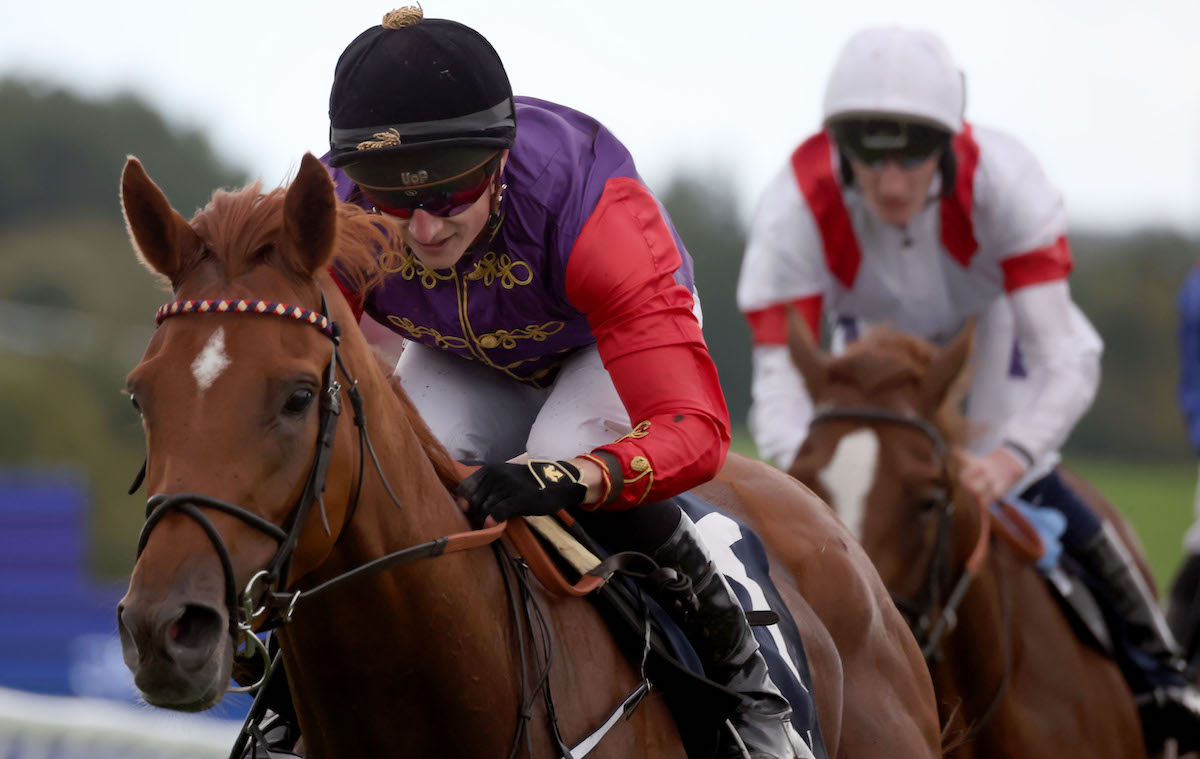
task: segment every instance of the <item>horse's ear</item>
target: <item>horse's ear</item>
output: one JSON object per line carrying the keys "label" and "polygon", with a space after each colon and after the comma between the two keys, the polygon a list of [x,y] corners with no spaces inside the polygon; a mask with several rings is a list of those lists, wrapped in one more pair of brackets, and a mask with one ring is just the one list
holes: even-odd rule
{"label": "horse's ear", "polygon": [[951,342],[934,356],[921,379],[920,394],[921,411],[931,416],[939,409],[946,399],[955,383],[962,375],[973,350],[975,327],[975,318],[971,317]]}
{"label": "horse's ear", "polygon": [[802,375],[810,397],[815,400],[823,393],[827,379],[827,370],[828,358],[819,348],[809,326],[795,308],[788,307],[788,331],[787,338],[789,351],[793,362]]}
{"label": "horse's ear", "polygon": [[121,203],[128,233],[139,259],[148,270],[167,279],[173,286],[177,285],[179,276],[203,248],[203,242],[183,217],[173,209],[162,191],[149,177],[137,157],[129,156],[121,177]]}
{"label": "horse's ear", "polygon": [[287,190],[284,211],[284,226],[286,238],[295,252],[295,257],[291,259],[298,267],[302,275],[310,277],[327,265],[333,254],[337,228],[336,197],[333,183],[325,167],[310,153],[306,153],[302,160],[297,176]]}

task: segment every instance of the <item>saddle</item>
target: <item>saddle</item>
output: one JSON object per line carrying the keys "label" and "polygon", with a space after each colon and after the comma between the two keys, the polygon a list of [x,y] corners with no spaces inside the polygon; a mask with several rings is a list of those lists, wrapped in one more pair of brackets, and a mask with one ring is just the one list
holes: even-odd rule
{"label": "saddle", "polygon": [[1115,644],[1102,607],[1093,589],[1100,590],[1099,583],[1063,551],[1059,540],[1065,524],[1058,512],[1026,503],[1017,499],[1010,499],[993,508],[992,533],[1013,547],[1016,553],[1037,566],[1076,633],[1081,639],[1111,657],[1116,655]]}

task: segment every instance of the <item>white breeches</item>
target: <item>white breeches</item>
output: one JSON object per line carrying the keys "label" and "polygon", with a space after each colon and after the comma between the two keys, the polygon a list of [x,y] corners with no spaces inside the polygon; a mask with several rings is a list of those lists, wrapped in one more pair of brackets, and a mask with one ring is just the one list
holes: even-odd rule
{"label": "white breeches", "polygon": [[406,345],[396,368],[404,389],[431,430],[455,460],[470,463],[503,463],[525,452],[536,458],[565,459],[617,440],[631,430],[630,418],[594,345],[576,351],[564,363],[554,383],[547,389],[538,389],[518,381],[493,368],[438,349],[411,342]]}

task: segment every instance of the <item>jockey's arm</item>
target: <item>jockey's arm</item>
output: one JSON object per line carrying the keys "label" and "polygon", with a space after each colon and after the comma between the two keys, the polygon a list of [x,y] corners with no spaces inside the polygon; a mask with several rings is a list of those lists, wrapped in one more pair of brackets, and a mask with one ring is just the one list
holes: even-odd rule
{"label": "jockey's arm", "polygon": [[987,504],[1002,496],[1017,484],[1030,467],[1061,447],[1094,398],[1099,383],[1102,342],[1088,321],[1071,300],[1066,279],[1056,279],[1016,290],[1010,296],[1014,319],[1014,333],[1034,387],[1027,405],[1012,416],[1004,427],[1000,446],[983,457],[963,450],[957,452],[962,482],[981,504]]}
{"label": "jockey's arm", "polygon": [[748,423],[760,455],[775,466],[786,469],[791,466],[804,439],[813,413],[813,404],[803,378],[794,363],[787,345],[789,311],[800,314],[815,342],[820,340],[819,324],[822,298],[817,295],[788,302],[777,303],[745,313],[752,333],[752,402]]}
{"label": "jockey's arm", "polygon": [[800,195],[789,163],[773,177],[760,199],[750,229],[737,287],[737,302],[749,325],[752,339],[752,402],[747,421],[760,456],[780,468],[789,468],[806,436],[813,403],[787,348],[788,311],[798,311],[819,344],[823,297],[829,277],[823,256],[820,237],[811,213]]}
{"label": "jockey's arm", "polygon": [[1011,418],[1005,426],[1002,437],[1004,447],[1026,460],[1027,466],[1061,447],[1094,398],[1099,384],[1102,342],[1089,321],[1072,301],[1066,279],[1058,279],[1018,289],[1009,295],[1014,317],[1014,332],[1035,388],[1027,405]]}
{"label": "jockey's arm", "polygon": [[567,297],[587,317],[597,341],[599,353],[635,428],[629,435],[577,457],[587,463],[581,471],[589,488],[588,505],[618,510],[673,496],[712,478],[724,462],[730,439],[730,420],[716,371],[703,338],[692,293],[673,278],[681,263],[680,253],[652,194],[634,178],[611,179],[601,200],[583,227],[572,251],[566,274]]}
{"label": "jockey's arm", "polygon": [[760,456],[775,466],[786,470],[792,465],[807,434],[813,411],[813,404],[801,375],[792,360],[786,344],[755,344],[752,349],[751,405],[748,416],[748,426]]}
{"label": "jockey's arm", "polygon": [[980,129],[977,135],[981,146],[980,161],[974,185],[975,232],[985,250],[1006,252],[996,261],[1013,319],[1013,333],[1031,386],[1022,407],[1014,410],[998,431],[999,447],[975,462],[984,464],[1004,494],[1032,466],[1046,461],[1061,447],[1094,398],[1099,382],[1102,341],[1071,298],[1067,279],[1072,268],[1072,254],[1066,234],[1067,219],[1061,192],[1048,180],[1035,156],[1017,141],[1001,133]]}

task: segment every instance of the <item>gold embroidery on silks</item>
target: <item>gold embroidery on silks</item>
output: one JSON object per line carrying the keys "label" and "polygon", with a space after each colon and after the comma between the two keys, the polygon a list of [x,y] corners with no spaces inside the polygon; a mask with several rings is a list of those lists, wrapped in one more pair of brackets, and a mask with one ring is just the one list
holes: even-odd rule
{"label": "gold embroidery on silks", "polygon": [[[519,381],[537,387],[543,387],[541,380],[559,368],[559,362],[538,369],[528,376],[520,376],[513,371],[524,364],[545,360],[551,356],[534,356],[503,364],[494,362],[484,351],[497,348],[513,349],[521,339],[543,342],[566,327],[565,322],[553,321],[541,325],[533,324],[514,330],[503,329],[475,336],[468,317],[466,285],[468,280],[479,281],[486,287],[498,280],[506,290],[530,283],[534,277],[531,268],[522,261],[512,261],[506,253],[498,257],[494,253],[488,252],[469,274],[462,275],[456,267],[444,273],[425,266],[406,245],[403,251],[387,250],[379,256],[379,265],[387,274],[397,274],[409,281],[419,278],[423,288],[434,289],[440,281],[454,281],[458,314],[464,336],[444,335],[433,328],[417,325],[407,317],[388,315],[389,322],[419,341],[419,337],[433,337],[437,348],[464,351],[456,354],[465,359],[478,361]],[[555,354],[570,353],[574,348],[558,349]],[[519,277],[518,267],[525,267],[524,277]]]}
{"label": "gold embroidery on silks", "polygon": [[406,280],[410,281],[418,277],[423,287],[427,289],[433,289],[439,281],[448,281],[455,278],[454,271],[442,274],[426,266],[406,247],[403,255],[391,249],[384,252],[379,258],[380,269],[389,274],[398,274]]}
{"label": "gold embroidery on silks", "polygon": [[649,434],[649,430],[651,423],[650,421],[643,421],[634,427],[630,432],[614,441],[614,443],[629,439],[639,439],[644,437]]}
{"label": "gold embroidery on silks", "polygon": [[408,332],[415,338],[425,335],[434,338],[438,347],[445,349],[456,348],[460,349],[468,347],[468,341],[462,337],[450,335],[445,336],[432,328],[416,325],[409,318],[389,315],[388,320],[394,325]]}
{"label": "gold embroidery on silks", "polygon": [[[465,279],[469,281],[481,280],[485,287],[489,287],[498,279],[502,287],[511,290],[517,285],[527,285],[533,280],[533,273],[529,265],[522,261],[513,261],[507,253],[500,254],[498,258],[496,253],[488,252],[480,261],[476,262],[474,270],[466,275]],[[525,273],[523,279],[519,278],[515,272],[521,266]]]}
{"label": "gold embroidery on silks", "polygon": [[562,321],[553,321],[542,325],[529,325],[524,328],[511,331],[504,329],[476,336],[480,346],[486,349],[493,349],[499,347],[506,349],[512,349],[516,347],[518,340],[530,339],[536,342],[543,342],[550,336],[558,332],[566,325]]}

